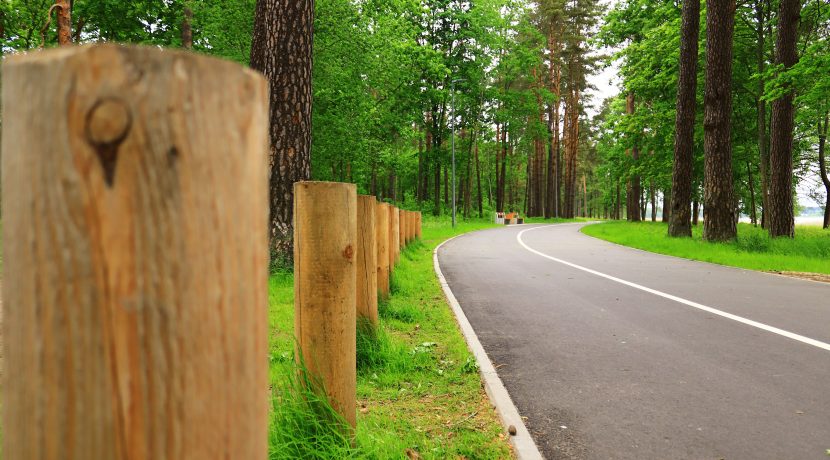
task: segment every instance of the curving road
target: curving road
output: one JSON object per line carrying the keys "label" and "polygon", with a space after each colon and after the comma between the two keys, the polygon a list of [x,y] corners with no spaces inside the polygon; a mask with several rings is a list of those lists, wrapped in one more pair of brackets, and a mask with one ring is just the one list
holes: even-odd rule
{"label": "curving road", "polygon": [[500,227],[465,235],[445,244],[437,253],[443,273],[543,453],[547,458],[726,459],[829,459],[825,451],[830,448],[830,285],[674,258],[626,248],[580,234],[582,224]]}

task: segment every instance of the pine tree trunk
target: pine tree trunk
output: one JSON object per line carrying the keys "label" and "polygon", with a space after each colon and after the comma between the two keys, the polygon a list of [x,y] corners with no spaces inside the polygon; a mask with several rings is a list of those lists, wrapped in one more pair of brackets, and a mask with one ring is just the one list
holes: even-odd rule
{"label": "pine tree trunk", "polygon": [[707,49],[706,82],[704,102],[704,148],[705,152],[704,227],[704,238],[710,241],[727,241],[736,238],[733,202],[732,154],[731,135],[732,95],[732,56],[735,13],[735,0],[714,0],[707,4],[706,26],[707,30]]}
{"label": "pine tree trunk", "polygon": [[56,0],[55,2],[57,18],[57,32],[58,44],[62,46],[72,45],[71,18],[71,9],[70,0]]}
{"label": "pine tree trunk", "polygon": [[750,194],[750,217],[752,225],[757,225],[756,203],[754,183],[752,172],[751,162],[747,160],[746,163],[748,178],[748,186]]}
{"label": "pine tree trunk", "polygon": [[697,73],[700,7],[700,0],[683,0],[682,12],[680,62],[675,129],[674,160],[672,180],[671,208],[664,208],[664,213],[669,212],[669,222],[668,235],[674,237],[692,237],[690,209],[692,190],[694,139],[696,108]]}
{"label": "pine tree trunk", "polygon": [[653,181],[652,180],[649,188],[651,207],[651,221],[656,223],[656,194]]}
{"label": "pine tree trunk", "polygon": [[[769,218],[768,226],[771,237],[794,237],[793,168],[793,136],[794,120],[793,91],[789,87],[786,93],[780,98],[772,102],[770,165]],[[801,4],[800,0],[780,0],[779,11],[778,35],[776,41],[776,64],[788,69],[797,63],[798,59],[796,47]]]}
{"label": "pine tree trunk", "polygon": [[270,175],[269,182],[270,202],[269,231],[271,248],[283,259],[293,259],[293,183],[310,179],[310,159],[312,111],[312,89],[311,85],[313,34],[314,0],[257,0],[251,54],[251,67],[263,73],[270,83]]}
{"label": "pine tree trunk", "polygon": [[830,228],[830,178],[828,178],[826,154],[825,152],[826,146],[826,142],[828,131],[828,125],[830,120],[830,116],[825,112],[823,127],[821,122],[819,122],[819,167],[821,180],[825,188],[826,196],[823,225],[824,230]]}
{"label": "pine tree trunk", "polygon": [[474,148],[475,162],[477,189],[478,213],[480,218],[484,218],[483,211],[483,200],[481,182],[481,172],[479,156],[479,150],[478,139],[476,138],[475,146]]}
{"label": "pine tree trunk", "polygon": [[764,91],[765,81],[764,76],[766,59],[765,54],[765,11],[764,6],[769,0],[756,0],[755,6],[757,26],[756,33],[757,37],[756,52],[758,81],[756,104],[757,110],[758,144],[760,168],[761,201],[762,207],[761,226],[765,229],[768,220],[769,200],[769,155],[767,147],[768,142],[767,135],[767,103],[762,98]]}
{"label": "pine tree trunk", "polygon": [[699,220],[700,208],[699,210],[700,205],[699,200],[695,199],[692,207],[693,211],[692,218],[692,222],[693,226],[697,226],[699,222]]}
{"label": "pine tree trunk", "polygon": [[419,205],[424,199],[422,192],[422,185],[424,172],[423,171],[423,164],[424,148],[423,128],[419,126],[418,129],[418,166],[416,182],[415,193],[416,201]]}
{"label": "pine tree trunk", "polygon": [[[641,221],[643,218],[640,205],[641,201],[641,195],[640,176],[635,174],[629,179],[629,189],[627,206],[628,208],[628,220],[634,222]],[[626,100],[626,112],[629,116],[633,116],[635,112],[635,97],[633,93],[628,93]],[[630,152],[635,168],[639,160],[639,150],[635,143]]]}
{"label": "pine tree trunk", "polygon": [[187,6],[185,6],[183,10],[182,34],[182,47],[188,50],[192,49],[193,43],[192,26],[192,22],[193,14],[192,9]]}

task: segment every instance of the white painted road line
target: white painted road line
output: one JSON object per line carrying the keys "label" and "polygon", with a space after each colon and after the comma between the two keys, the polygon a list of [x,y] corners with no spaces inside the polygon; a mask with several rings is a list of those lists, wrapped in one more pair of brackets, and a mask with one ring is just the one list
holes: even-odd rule
{"label": "white painted road line", "polygon": [[609,275],[545,254],[528,246],[522,239],[524,233],[541,228],[545,228],[550,226],[543,226],[530,228],[522,231],[517,234],[517,240],[519,244],[527,250],[533,253],[551,260],[594,275],[652,294],[713,314],[726,318],[769,332],[776,334],[810,345],[829,351],[830,351],[830,344],[771,326],[745,318],[682,298]]}

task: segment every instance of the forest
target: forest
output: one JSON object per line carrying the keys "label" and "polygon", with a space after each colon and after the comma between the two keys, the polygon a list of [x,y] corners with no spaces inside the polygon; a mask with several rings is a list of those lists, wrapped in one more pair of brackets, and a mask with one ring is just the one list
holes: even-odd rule
{"label": "forest", "polygon": [[[669,233],[683,237],[704,216],[707,240],[733,240],[739,218],[768,229],[771,236],[794,236],[794,218],[802,206],[823,206],[825,229],[830,223],[830,190],[825,155],[830,101],[830,6],[823,0],[669,1],[623,0],[602,4],[589,0],[325,0],[292,3],[269,25],[295,24],[294,30],[314,36],[305,46],[309,59],[269,41],[267,8],[278,8],[281,2],[245,0],[192,1],[4,0],[0,5],[0,32],[3,54],[58,45],[62,3],[72,13],[64,40],[80,43],[112,41],[187,48],[243,63],[268,74],[285,59],[306,64],[312,83],[289,91],[294,101],[311,108],[308,123],[287,135],[309,139],[292,147],[290,155],[280,148],[279,132],[272,126],[271,207],[273,234],[286,234],[291,224],[290,183],[305,179],[354,182],[360,192],[437,215],[450,213],[454,185],[461,217],[485,216],[494,211],[518,211],[529,217],[596,217],[633,220],[672,220]],[[618,66],[619,95],[600,100],[594,96],[590,77],[612,65]],[[272,125],[276,125],[280,109],[272,107]]]}

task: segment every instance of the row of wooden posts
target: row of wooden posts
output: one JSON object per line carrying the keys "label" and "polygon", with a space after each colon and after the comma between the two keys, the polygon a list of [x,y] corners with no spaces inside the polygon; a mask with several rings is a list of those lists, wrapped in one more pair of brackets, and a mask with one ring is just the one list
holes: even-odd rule
{"label": "row of wooden posts", "polygon": [[333,407],[354,428],[356,421],[356,333],[358,317],[375,327],[378,321],[378,298],[389,298],[391,278],[401,250],[408,244],[421,236],[421,213],[403,210],[387,203],[377,202],[374,196],[357,195],[355,184],[328,182],[299,182],[294,185],[295,198],[294,259],[295,281],[295,333],[303,363],[311,376],[322,384]]}
{"label": "row of wooden posts", "polygon": [[[3,277],[2,328],[2,451],[5,459],[246,459],[266,459],[269,397],[268,346],[268,86],[263,76],[232,63],[179,51],[102,44],[37,52],[4,58],[2,94]],[[420,236],[420,215],[356,195],[354,184],[298,183],[295,194],[295,334],[309,370],[322,380],[335,406],[352,425],[355,417],[355,331],[357,314],[377,322],[377,296],[389,296],[389,278],[402,245]]]}

